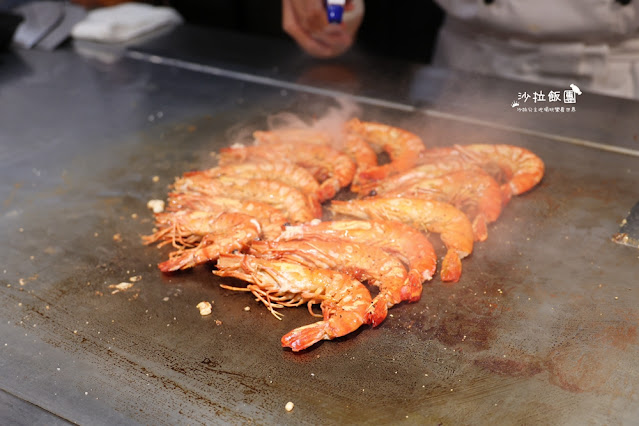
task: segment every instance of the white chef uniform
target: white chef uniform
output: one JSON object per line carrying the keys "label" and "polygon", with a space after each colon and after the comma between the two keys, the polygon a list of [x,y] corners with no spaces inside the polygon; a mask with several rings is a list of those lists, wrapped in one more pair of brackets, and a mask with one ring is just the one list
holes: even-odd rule
{"label": "white chef uniform", "polygon": [[571,83],[589,91],[630,98],[639,98],[639,0],[436,0],[448,14],[439,34],[433,64],[452,68],[553,85],[567,86]]}

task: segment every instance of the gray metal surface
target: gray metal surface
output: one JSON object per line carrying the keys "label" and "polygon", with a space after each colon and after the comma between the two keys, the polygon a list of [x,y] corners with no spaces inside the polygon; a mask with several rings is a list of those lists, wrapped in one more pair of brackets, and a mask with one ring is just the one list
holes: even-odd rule
{"label": "gray metal surface", "polygon": [[593,95],[586,91],[576,106],[580,114],[542,114],[543,119],[538,119],[535,113],[521,113],[511,106],[523,92],[532,97],[525,102],[519,100],[520,107],[554,106],[547,101],[538,105],[532,98],[534,92],[562,91],[569,88],[488,77],[417,65],[403,61],[367,55],[356,47],[341,57],[322,61],[300,54],[299,48],[291,41],[262,39],[225,31],[182,26],[163,36],[130,48],[129,55],[142,60],[149,60],[218,75],[225,75],[244,80],[312,93],[347,95],[358,102],[411,112],[418,111],[430,116],[541,137],[560,142],[602,148],[612,148],[639,156],[639,140],[632,111],[636,111],[636,104],[632,101]]}
{"label": "gray metal surface", "polygon": [[[333,98],[128,59],[109,65],[83,60],[68,50],[53,53],[27,52],[6,59],[0,95],[0,227],[5,237],[0,252],[0,389],[10,396],[71,422],[86,424],[256,423],[261,424],[423,423],[598,424],[634,423],[639,414],[637,363],[638,251],[610,242],[619,222],[638,198],[638,158],[424,113],[360,104],[360,118],[390,122],[416,132],[435,145],[482,142],[507,143],[532,149],[545,160],[548,169],[541,185],[532,192],[512,200],[497,223],[489,228],[489,236],[464,263],[461,282],[451,285],[434,278],[418,303],[398,306],[378,329],[363,328],[352,336],[325,343],[298,355],[280,348],[279,338],[292,328],[314,321],[303,308],[287,310],[280,322],[248,295],[222,290],[208,267],[165,277],[154,267],[168,252],[140,245],[140,237],[153,227],[146,200],[164,197],[175,175],[216,162],[209,154],[265,125],[274,114],[290,111],[309,121],[337,105]],[[441,94],[442,100],[473,95],[478,83],[488,93],[503,93],[490,104],[510,106],[510,94],[521,86],[501,80],[460,80]],[[600,128],[597,139],[611,144],[634,129],[602,123],[597,114],[582,109],[569,119]],[[541,132],[552,132],[560,117],[522,114],[517,117]],[[636,114],[637,104],[593,96],[590,102]],[[201,300],[215,300],[211,317],[201,317],[195,306]],[[141,275],[130,290],[113,294],[111,286]],[[1,406],[10,420],[23,405],[14,402]],[[457,110],[444,102],[446,112],[463,113],[466,106]],[[283,409],[288,400],[296,403],[292,413]],[[410,86],[411,79],[403,75],[401,84]],[[418,84],[429,88],[426,74]]]}
{"label": "gray metal surface", "polygon": [[635,248],[639,248],[639,201],[630,210],[627,216],[622,220],[619,231],[618,233],[614,235],[613,240],[618,243],[630,246]]}

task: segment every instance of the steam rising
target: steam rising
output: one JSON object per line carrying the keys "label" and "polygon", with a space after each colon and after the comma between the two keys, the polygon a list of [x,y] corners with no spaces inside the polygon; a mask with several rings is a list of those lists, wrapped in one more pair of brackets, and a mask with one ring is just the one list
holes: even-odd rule
{"label": "steam rising", "polygon": [[344,123],[350,119],[361,115],[361,107],[351,100],[344,98],[335,98],[338,106],[330,107],[322,117],[316,119],[310,124],[297,115],[290,112],[283,112],[267,117],[267,130],[288,129],[306,129],[324,132],[330,135],[335,144],[339,144],[342,139],[341,136]]}

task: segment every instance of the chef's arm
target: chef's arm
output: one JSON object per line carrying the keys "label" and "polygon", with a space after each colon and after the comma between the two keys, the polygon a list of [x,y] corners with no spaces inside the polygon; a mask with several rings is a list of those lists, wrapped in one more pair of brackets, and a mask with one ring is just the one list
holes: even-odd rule
{"label": "chef's arm", "polygon": [[310,55],[321,58],[328,58],[338,56],[347,51],[355,41],[356,33],[363,19],[364,9],[363,0],[347,0],[342,24],[329,24],[323,0],[282,0],[282,25],[284,30]]}

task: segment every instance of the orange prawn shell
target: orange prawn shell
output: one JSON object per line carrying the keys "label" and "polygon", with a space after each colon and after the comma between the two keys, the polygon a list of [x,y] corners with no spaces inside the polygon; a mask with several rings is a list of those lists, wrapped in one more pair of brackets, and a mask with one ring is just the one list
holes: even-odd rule
{"label": "orange prawn shell", "polygon": [[378,247],[365,245],[343,240],[328,241],[319,239],[305,239],[299,240],[260,242],[253,243],[249,252],[263,258],[272,258],[293,261],[310,267],[329,268],[345,273],[360,281],[366,281],[380,288],[380,292],[373,300],[369,313],[369,322],[375,326],[381,323],[386,317],[388,308],[401,302],[412,298],[412,284],[408,279],[408,273],[400,260]]}
{"label": "orange prawn shell", "polygon": [[348,133],[353,133],[359,135],[371,144],[387,152],[391,160],[388,164],[368,168],[359,173],[358,178],[360,182],[364,183],[379,180],[404,171],[410,169],[416,165],[426,149],[424,144],[421,138],[415,134],[399,128],[380,123],[361,121],[355,118],[345,123],[345,128]]}
{"label": "orange prawn shell", "polygon": [[508,201],[512,195],[519,195],[533,189],[542,179],[545,172],[545,165],[542,159],[534,153],[527,149],[522,147],[504,144],[473,144],[469,145],[456,145],[452,147],[429,149],[421,159],[421,163],[430,163],[445,162],[453,159],[480,166],[495,178],[501,185],[504,201]]}
{"label": "orange prawn shell", "polygon": [[[329,340],[351,333],[366,323],[367,311],[372,301],[370,293],[364,285],[347,275],[326,269],[312,269],[302,265],[274,260],[256,258],[248,255],[226,255],[219,258],[217,271],[213,273],[220,276],[233,276],[250,282],[254,293],[268,306],[271,297],[275,297],[275,303],[282,305],[287,298],[297,305],[307,302],[315,303],[320,300],[324,320],[294,329],[281,338],[282,346],[291,348],[295,352],[308,348],[321,340]],[[281,295],[285,299],[277,298]]]}
{"label": "orange prawn shell", "polygon": [[333,201],[330,208],[334,213],[350,215],[361,219],[384,220],[398,221],[406,223],[426,232],[439,233],[441,239],[448,251],[442,263],[441,280],[455,282],[459,280],[461,272],[461,258],[472,254],[474,237],[472,225],[465,214],[450,204],[436,201],[413,198],[387,198],[375,197],[370,199],[345,201]]}

